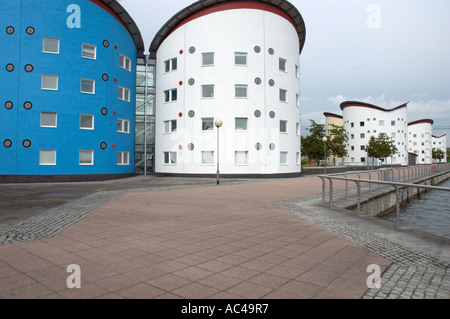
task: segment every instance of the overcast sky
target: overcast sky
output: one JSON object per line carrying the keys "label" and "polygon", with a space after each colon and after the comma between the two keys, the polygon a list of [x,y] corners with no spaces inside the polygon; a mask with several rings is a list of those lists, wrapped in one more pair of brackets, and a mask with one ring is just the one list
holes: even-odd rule
{"label": "overcast sky", "polygon": [[[408,102],[408,121],[431,119],[435,120],[433,134],[438,135],[447,132],[447,140],[450,141],[450,130],[435,130],[439,127],[450,127],[450,18],[450,1],[446,0],[290,0],[304,17],[306,28],[306,44],[300,57],[301,71],[302,134],[305,135],[310,123],[309,118],[324,124],[323,112],[342,114],[340,103],[346,100],[355,100],[371,103],[384,108],[391,108]],[[141,31],[147,50],[156,33],[175,14],[197,0],[121,0],[120,2],[132,17]]]}

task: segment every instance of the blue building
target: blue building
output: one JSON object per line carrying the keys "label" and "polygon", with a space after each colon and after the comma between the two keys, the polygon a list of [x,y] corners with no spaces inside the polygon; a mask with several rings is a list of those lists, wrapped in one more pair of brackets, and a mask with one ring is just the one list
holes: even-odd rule
{"label": "blue building", "polygon": [[136,61],[144,57],[144,45],[140,32],[131,17],[116,1],[98,0],[0,0],[0,182],[17,181],[69,181],[91,179],[107,179],[134,175],[135,169]]}

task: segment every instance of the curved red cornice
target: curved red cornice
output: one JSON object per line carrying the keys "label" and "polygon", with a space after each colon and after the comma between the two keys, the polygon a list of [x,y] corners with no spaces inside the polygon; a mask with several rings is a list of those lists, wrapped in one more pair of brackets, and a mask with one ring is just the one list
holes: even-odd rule
{"label": "curved red cornice", "polygon": [[343,116],[332,113],[326,112],[324,114],[325,117],[331,117],[341,119],[343,119]]}
{"label": "curved red cornice", "polygon": [[398,106],[392,109],[385,109],[381,107],[377,106],[367,103],[363,102],[351,101],[347,101],[342,103],[341,103],[340,107],[342,111],[343,110],[348,107],[361,107],[370,108],[386,112],[390,112],[403,108],[407,107],[408,102]]}
{"label": "curved red cornice", "polygon": [[423,120],[419,120],[408,123],[408,127],[409,126],[420,124],[428,124],[433,125],[434,123],[434,121],[430,119],[421,119]]}

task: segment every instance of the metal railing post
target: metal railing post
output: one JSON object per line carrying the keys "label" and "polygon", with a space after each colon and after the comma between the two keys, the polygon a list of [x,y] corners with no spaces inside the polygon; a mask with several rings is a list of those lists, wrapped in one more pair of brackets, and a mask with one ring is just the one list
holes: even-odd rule
{"label": "metal railing post", "polygon": [[361,216],[361,211],[360,198],[361,194],[360,183],[359,181],[355,181],[357,185],[357,210],[358,216]]}
{"label": "metal railing post", "polygon": [[396,227],[399,228],[400,226],[400,187],[395,185],[394,186],[396,193]]}

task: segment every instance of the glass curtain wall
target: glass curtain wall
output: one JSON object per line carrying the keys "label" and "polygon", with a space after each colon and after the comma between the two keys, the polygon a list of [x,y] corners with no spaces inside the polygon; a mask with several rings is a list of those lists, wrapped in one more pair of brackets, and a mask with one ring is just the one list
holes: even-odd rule
{"label": "glass curtain wall", "polygon": [[[138,58],[137,63],[136,100],[136,112],[135,135],[135,174],[150,174],[154,172],[155,135],[155,74],[156,60],[153,58],[148,58],[148,65],[145,58]],[[144,99],[146,95],[148,99]]]}

